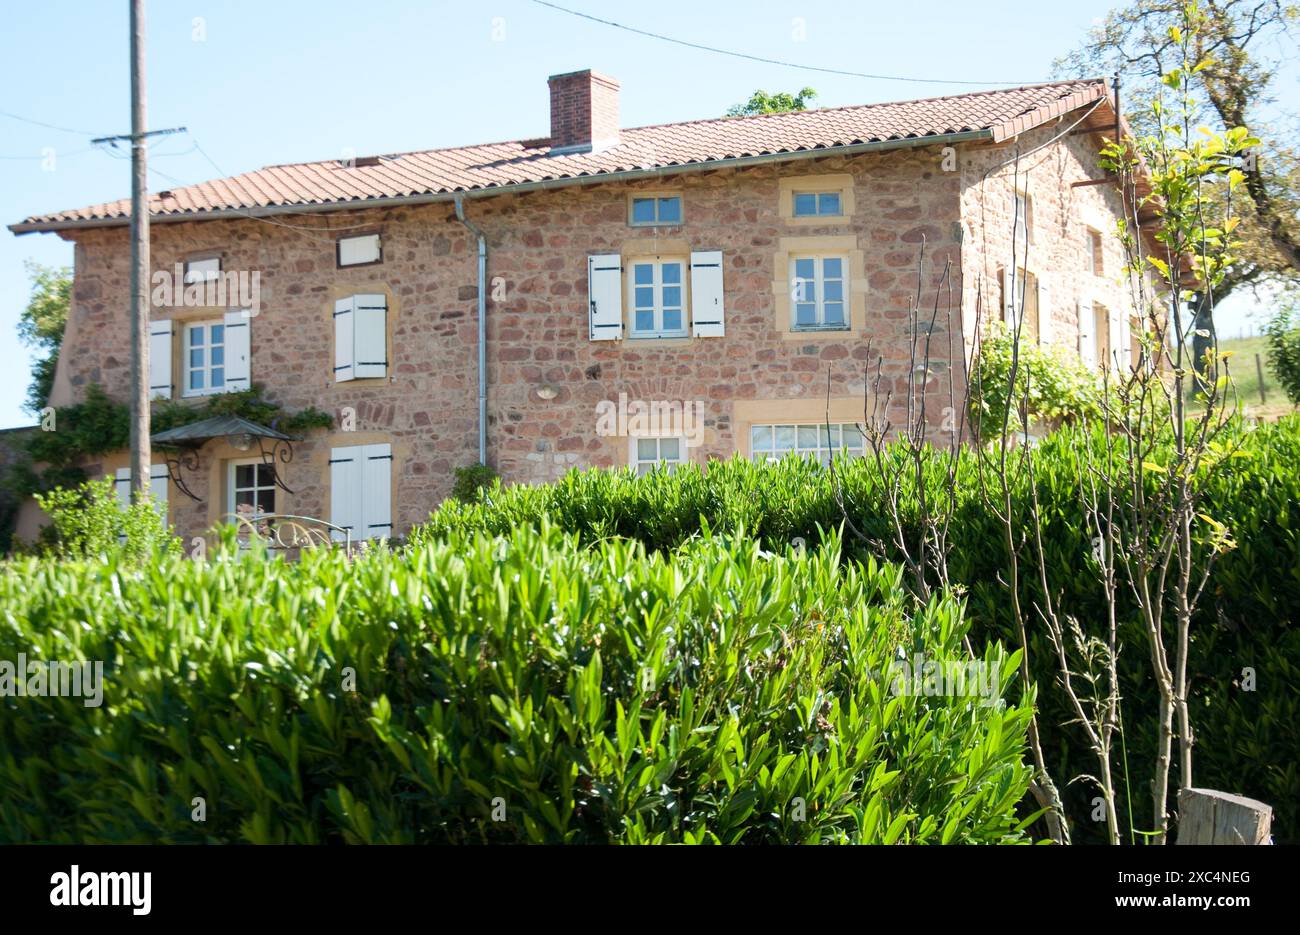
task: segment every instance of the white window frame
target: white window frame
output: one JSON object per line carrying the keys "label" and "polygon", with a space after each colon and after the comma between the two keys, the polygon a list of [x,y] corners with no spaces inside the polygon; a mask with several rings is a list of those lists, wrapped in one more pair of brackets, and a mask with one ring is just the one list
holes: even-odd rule
{"label": "white window frame", "polygon": [[[689,310],[688,281],[690,270],[689,258],[674,256],[643,257],[629,258],[625,263],[627,286],[629,326],[627,335],[632,339],[680,338],[689,336]],[[664,328],[663,269],[667,265],[676,265],[679,270],[679,281],[668,285],[680,289],[680,305],[672,307],[679,310],[681,318],[680,328],[671,330]],[[636,282],[636,267],[648,265],[652,268],[653,307],[654,327],[648,330],[639,330],[637,326],[637,311],[645,309],[637,304],[637,288],[648,288]]]}
{"label": "white window frame", "polygon": [[[273,474],[274,468],[265,464],[263,460],[258,458],[232,460],[228,462],[227,471],[227,512],[231,515],[237,515],[237,494],[241,491],[253,491],[255,505],[257,500],[256,492],[270,490],[274,501],[278,498]],[[264,467],[273,473],[268,484],[261,484],[256,482],[258,471],[254,471],[255,486],[242,488],[237,486],[237,468],[241,466]],[[259,515],[263,512],[259,509],[255,509],[250,515]],[[269,512],[275,513],[276,507],[273,501],[273,507]]]}
{"label": "white window frame", "polygon": [[[226,323],[224,318],[200,320],[186,323],[183,330],[182,351],[183,355],[182,396],[186,398],[220,394],[228,391],[225,378],[227,366],[225,333]],[[191,333],[196,328],[205,328],[207,341],[202,345],[205,363],[199,368],[193,367],[191,352]],[[221,346],[222,352],[222,364],[214,365],[211,361],[211,351],[215,346],[211,340],[211,329],[212,325],[220,325],[223,329]],[[196,389],[191,387],[191,375],[197,369],[205,373],[204,387]],[[221,366],[223,381],[221,387],[213,387],[211,377],[214,366]]]}
{"label": "white window frame", "polygon": [[[844,198],[843,191],[839,188],[815,190],[799,189],[791,192],[791,218],[812,218],[816,217],[839,218],[844,217]],[[810,213],[801,213],[798,208],[800,196],[814,198],[814,210]],[[837,210],[833,212],[822,211],[822,197],[833,194],[837,200]]]}
{"label": "white window frame", "polygon": [[[831,455],[843,451],[859,457],[865,455],[865,438],[854,423],[832,422],[828,434],[825,421],[814,422],[789,422],[755,423],[749,427],[750,455],[752,460],[774,462],[788,455],[812,455],[826,466]],[[778,450],[776,440],[777,432],[782,429],[792,429],[794,434],[794,444],[792,448]],[[765,431],[771,440],[771,445],[755,448],[755,432]],[[809,431],[815,431],[815,444],[810,446],[800,440],[806,437]],[[845,447],[844,440],[846,436],[855,443]]]}
{"label": "white window frame", "polygon": [[[672,226],[681,226],[684,222],[684,197],[679,194],[666,193],[662,194],[635,194],[630,197],[628,204],[628,220],[629,226],[638,227]],[[635,219],[635,209],[637,201],[651,201],[654,206],[654,218],[648,221]],[[676,200],[678,204],[678,220],[661,220],[661,202],[665,200]]]}
{"label": "white window frame", "polygon": [[[836,253],[818,254],[791,254],[789,262],[790,292],[790,331],[849,331],[852,327],[851,322],[849,260],[848,256]],[[841,285],[841,297],[837,300],[841,307],[842,322],[835,324],[826,324],[825,265],[826,260],[840,260],[841,274],[838,280]],[[801,300],[802,284],[808,280],[797,275],[797,262],[810,259],[814,264],[814,275],[812,282],[814,289],[813,305],[816,321],[812,324],[800,324],[799,319],[799,306],[810,303]]]}
{"label": "white window frame", "polygon": [[[638,476],[643,476],[658,467],[665,466],[668,471],[675,470],[677,466],[689,463],[687,439],[681,436],[641,436],[629,436],[629,463],[635,470]],[[676,458],[664,458],[661,444],[666,441],[676,441],[678,448]],[[655,455],[651,460],[641,456],[641,442],[654,443]]]}

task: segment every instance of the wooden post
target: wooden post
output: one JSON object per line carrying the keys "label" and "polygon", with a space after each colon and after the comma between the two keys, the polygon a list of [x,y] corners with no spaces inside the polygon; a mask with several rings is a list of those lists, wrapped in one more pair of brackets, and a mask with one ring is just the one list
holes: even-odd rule
{"label": "wooden post", "polygon": [[1179,791],[1179,817],[1177,833],[1177,844],[1258,845],[1271,844],[1272,807],[1253,799],[1208,789],[1186,788]]}
{"label": "wooden post", "polygon": [[1264,376],[1260,355],[1257,352],[1254,356],[1257,370],[1258,381],[1261,404],[1266,404],[1266,392]]}

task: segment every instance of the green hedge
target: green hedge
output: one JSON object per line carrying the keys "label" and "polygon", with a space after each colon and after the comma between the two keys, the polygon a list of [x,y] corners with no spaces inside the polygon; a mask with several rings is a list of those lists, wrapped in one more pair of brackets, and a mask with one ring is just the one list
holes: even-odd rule
{"label": "green hedge", "polygon": [[[1246,456],[1232,459],[1209,483],[1204,511],[1229,527],[1238,546],[1220,559],[1194,626],[1192,654],[1197,784],[1258,797],[1275,807],[1275,829],[1280,840],[1296,839],[1300,781],[1300,605],[1300,417],[1255,428],[1237,424],[1231,433]],[[633,538],[654,549],[669,550],[705,530],[749,530],[769,548],[782,548],[797,537],[815,543],[819,528],[837,528],[844,520],[825,470],[812,461],[789,458],[772,465],[735,460],[635,478],[627,471],[574,471],[550,486],[493,488],[475,504],[445,503],[412,538],[417,541],[476,530],[504,532],[548,518],[592,542],[610,536]],[[1078,497],[1077,430],[1062,430],[1039,447],[1035,467],[1051,580],[1060,589],[1059,607],[1083,620],[1100,618],[1106,613]],[[967,591],[974,634],[1016,645],[1007,595],[998,578],[1006,562],[1001,524],[982,507],[974,454],[966,451],[958,467],[950,572]],[[1045,750],[1060,780],[1093,771],[1093,761],[1066,723],[1072,717],[1054,683],[1053,654],[1045,632],[1039,627],[1030,634],[1030,660],[1039,683]],[[878,473],[866,460],[845,464],[841,476],[847,513],[868,536],[888,544],[893,537]],[[1129,621],[1122,660],[1126,708],[1133,716],[1155,704],[1142,631]],[[1126,742],[1130,768],[1149,765],[1153,739],[1146,729],[1151,718],[1130,717]],[[1088,816],[1093,793],[1085,781],[1068,787],[1071,809],[1085,838],[1097,827]],[[1145,776],[1134,775],[1130,799],[1138,827],[1151,827]],[[909,474],[904,470],[899,492],[906,524],[914,530],[919,496]],[[1015,476],[1016,528],[1030,528],[1028,477]],[[925,484],[932,503],[947,479],[938,459],[928,462]],[[1243,669],[1255,670],[1256,691],[1242,690]]]}
{"label": "green hedge", "polygon": [[[349,562],[335,552],[316,552],[294,566],[256,553],[201,562],[161,558],[147,565],[26,559],[7,564],[0,580],[0,659],[103,660],[103,706],[88,708],[80,698],[0,697],[0,840],[7,842],[1002,842],[1025,840],[1017,814],[1030,774],[1023,762],[1028,712],[1012,682],[1019,657],[991,646],[982,656],[1006,701],[893,693],[882,675],[897,657],[964,660],[962,609],[948,598],[914,610],[894,568],[842,562],[834,540],[823,550],[764,552],[750,539],[701,535],[667,558],[624,540],[588,547],[554,528],[522,528],[501,539],[473,533],[399,551],[373,550]],[[206,800],[206,821],[195,822],[196,796]]]}

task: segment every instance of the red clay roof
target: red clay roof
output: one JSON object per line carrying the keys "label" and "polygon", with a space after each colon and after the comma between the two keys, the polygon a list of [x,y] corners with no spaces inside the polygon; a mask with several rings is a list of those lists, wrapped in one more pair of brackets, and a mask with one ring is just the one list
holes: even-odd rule
{"label": "red clay roof", "polygon": [[[552,155],[548,140],[526,140],[406,153],[366,160],[348,168],[338,160],[273,166],[231,177],[178,188],[151,197],[151,216],[161,219],[201,219],[206,215],[300,207],[307,211],[331,205],[487,191],[566,180],[595,183],[615,174],[652,170],[665,171],[752,158],[802,154],[864,144],[890,144],[963,133],[1000,142],[1107,95],[1101,78],[977,92],[945,97],[788,113],[715,119],[620,130],[619,144],[599,152]],[[15,233],[127,222],[131,201],[123,200],[29,218],[9,228]]]}

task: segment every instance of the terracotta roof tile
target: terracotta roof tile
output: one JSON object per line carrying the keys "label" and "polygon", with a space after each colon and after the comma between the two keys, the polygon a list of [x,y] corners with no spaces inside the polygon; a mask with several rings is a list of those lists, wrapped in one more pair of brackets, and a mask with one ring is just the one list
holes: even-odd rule
{"label": "terracotta roof tile", "polygon": [[[481,191],[567,179],[599,178],[613,173],[677,167],[753,157],[802,153],[855,145],[920,139],[964,132],[980,132],[999,142],[1107,95],[1101,79],[1087,79],[926,99],[789,113],[736,117],[623,129],[617,145],[596,153],[552,154],[547,140],[523,140],[398,154],[348,167],[336,160],[269,167],[228,178],[171,189],[169,197],[152,196],[151,211],[158,218],[202,217],[206,213],[347,203]],[[129,198],[113,202],[33,217],[10,227],[16,232],[56,229],[88,223],[126,222],[131,211]]]}

